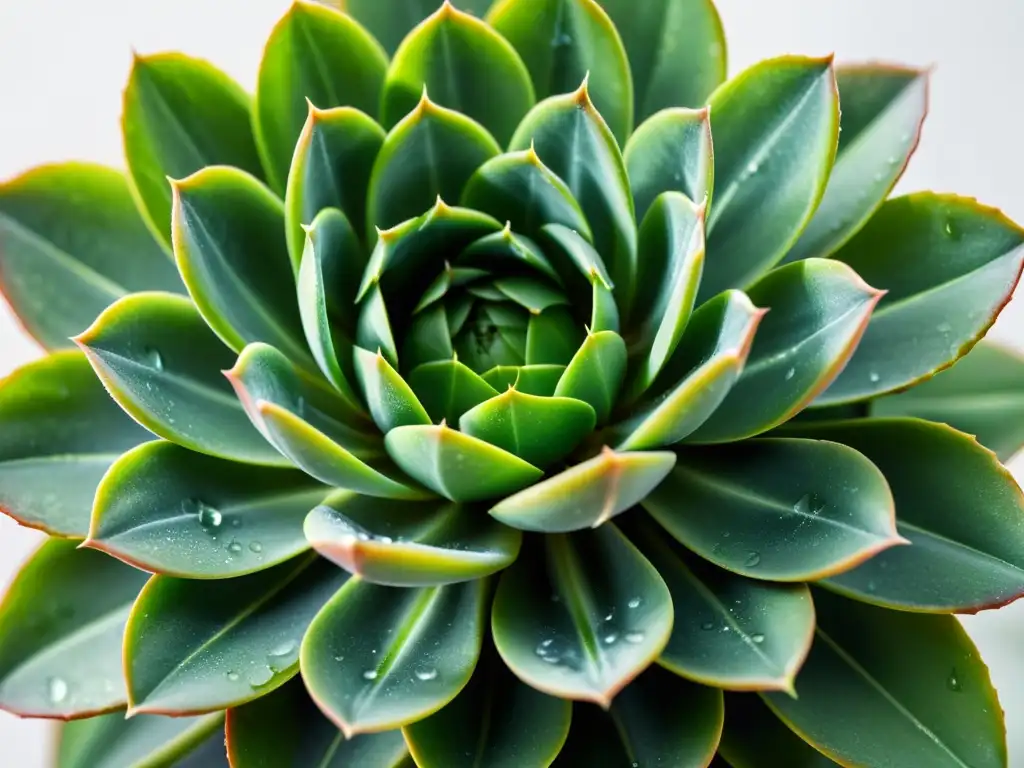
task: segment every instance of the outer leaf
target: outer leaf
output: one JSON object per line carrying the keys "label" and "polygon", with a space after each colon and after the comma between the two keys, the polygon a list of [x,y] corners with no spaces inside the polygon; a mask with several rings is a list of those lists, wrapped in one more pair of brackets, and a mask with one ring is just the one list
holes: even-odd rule
{"label": "outer leaf", "polygon": [[781,260],[807,224],[821,200],[836,153],[839,122],[839,103],[831,57],[820,59],[791,56],[760,62],[718,89],[710,99],[714,139],[717,193],[709,219],[708,261],[698,301],[705,300],[728,288],[746,288],[765,270]]}
{"label": "outer leaf", "polygon": [[254,116],[254,124],[261,153],[270,183],[279,193],[283,193],[295,147],[307,115],[307,99],[321,108],[349,106],[370,114],[376,113],[387,64],[387,56],[376,41],[357,23],[347,16],[313,3],[297,1],[275,27],[267,43],[260,67]]}
{"label": "outer leaf", "polygon": [[749,694],[727,694],[725,699],[726,711],[725,727],[719,751],[733,768],[758,768],[764,765],[765,757],[770,755],[778,768],[834,768],[837,764],[810,746],[780,721],[758,696]]}
{"label": "outer leaf", "polygon": [[595,103],[619,142],[624,143],[633,127],[633,85],[627,55],[615,26],[595,0],[498,0],[487,14],[487,21],[516,48],[530,72],[538,99],[568,92],[589,74],[593,75]]}
{"label": "outer leaf", "polygon": [[144,581],[146,575],[98,552],[76,550],[77,543],[53,538],[46,541],[18,573],[0,604],[0,708],[21,716],[67,719],[87,717],[123,706],[126,694],[121,678],[121,638],[130,607]]}
{"label": "outer leaf", "polygon": [[1000,707],[987,670],[971,641],[953,616],[919,616],[881,609],[815,592],[819,629],[814,647],[797,680],[798,699],[770,693],[765,700],[801,736],[830,757],[842,763],[863,765],[888,764],[991,768],[1007,766],[1005,732]]}
{"label": "outer leaf", "polygon": [[798,413],[833,381],[850,359],[867,326],[871,314],[883,293],[866,284],[855,272],[835,262],[816,259],[809,259],[774,270],[753,286],[748,293],[754,304],[770,310],[761,323],[742,374],[721,405],[689,439],[694,442],[727,442],[762,433],[788,420]]}
{"label": "outer leaf", "polygon": [[504,394],[491,398],[463,414],[458,422],[460,431],[503,449],[538,467],[545,467],[563,459],[595,428],[595,410],[585,402],[569,398],[536,396],[522,393],[510,388]]}
{"label": "outer leaf", "polygon": [[423,212],[438,198],[458,201],[467,182],[479,166],[500,153],[500,147],[489,133],[471,118],[436,104],[424,93],[417,106],[390,131],[376,160],[370,182],[367,206],[367,231],[392,227]]}
{"label": "outer leaf", "polygon": [[167,246],[171,245],[172,194],[167,177],[181,179],[211,165],[233,166],[258,177],[262,174],[260,161],[250,126],[250,99],[243,89],[225,74],[205,61],[175,52],[143,57],[135,56],[129,80],[123,96],[122,131],[128,172],[143,213],[156,236]]}
{"label": "outer leaf", "polygon": [[534,483],[544,475],[542,471],[514,455],[481,440],[450,429],[443,423],[439,426],[400,426],[388,432],[385,438],[385,445],[391,458],[414,479],[448,499],[463,502],[484,500],[507,494]]}
{"label": "outer leaf", "polygon": [[57,768],[165,768],[171,764],[185,768],[219,768],[224,762],[193,763],[192,756],[201,756],[212,742],[223,742],[223,736],[218,732],[224,719],[222,712],[200,717],[176,718],[146,715],[139,715],[126,720],[123,710],[98,717],[70,723],[63,727],[57,760]]}
{"label": "outer leaf", "polygon": [[[986,332],[1010,298],[1024,268],[1024,231],[994,209],[983,207],[970,199],[921,193],[888,201],[857,235],[834,256],[837,260],[847,263],[872,284],[887,290],[856,353],[837,381],[817,401],[823,405],[852,402],[903,389],[948,367],[969,351]],[[901,270],[897,265],[914,263],[914,270]]]}
{"label": "outer leaf", "polygon": [[457,424],[463,414],[478,405],[498,395],[498,391],[467,366],[455,359],[425,363],[413,369],[407,380],[435,423],[445,420]]}
{"label": "outer leaf", "polygon": [[0,509],[23,525],[58,535],[80,537],[86,534],[95,489],[106,470],[122,452],[147,439],[150,435],[122,412],[106,393],[82,353],[64,350],[17,369],[0,384]]}
{"label": "outer leaf", "polygon": [[730,690],[779,690],[792,692],[794,679],[810,648],[814,630],[814,611],[810,593],[805,585],[772,584],[746,578],[715,567],[667,539],[662,531],[649,520],[632,518],[628,522],[626,532],[656,568],[668,586],[677,618],[668,644],[658,662],[675,673],[707,685]]}
{"label": "outer leaf", "polygon": [[376,437],[361,432],[359,422],[350,422],[340,401],[332,400],[333,393],[320,389],[315,380],[304,380],[301,373],[278,351],[266,345],[255,344],[246,348],[233,369],[226,374],[250,418],[268,440],[295,464],[310,475],[327,484],[385,498],[421,498],[426,494],[404,479],[383,457],[382,446]]}
{"label": "outer leaf", "polygon": [[425,768],[444,768],[463,764],[468,759],[475,765],[496,768],[518,768],[525,765],[549,766],[562,747],[569,730],[572,707],[569,701],[544,695],[516,679],[494,651],[489,646],[484,652],[470,682],[454,700],[434,715],[406,726],[404,732],[416,764]]}
{"label": "outer leaf", "polygon": [[628,56],[634,84],[636,118],[638,122],[662,109],[670,107],[699,107],[726,78],[726,41],[720,17],[712,0],[660,0],[639,4],[623,0],[601,0],[621,36]]}
{"label": "outer leaf", "polygon": [[989,342],[982,341],[954,367],[904,393],[871,401],[871,415],[883,417],[909,416],[948,424],[956,429],[976,436],[982,444],[994,451],[1002,462],[1008,462],[1024,445],[1024,361],[1019,354]]}
{"label": "outer leaf", "polygon": [[597,333],[589,333],[575,354],[559,380],[554,394],[559,397],[571,397],[588,403],[595,409],[598,425],[606,422],[616,401],[625,376],[627,357],[626,345],[621,336],[611,330]]}
{"label": "outer leaf", "polygon": [[678,346],[659,379],[659,386],[675,383],[674,387],[658,395],[654,400],[639,407],[633,416],[614,428],[613,435],[620,441],[616,447],[621,450],[641,450],[674,444],[686,438],[701,426],[721,404],[737,380],[746,362],[757,329],[765,312],[756,308],[742,291],[726,291],[705,304],[693,315]]}
{"label": "outer leaf", "polygon": [[822,578],[849,569],[888,548],[904,542],[896,533],[892,496],[881,472],[860,453],[839,444],[821,441],[774,438],[682,452],[671,476],[643,502],[645,507],[671,535],[697,553],[727,570],[754,578],[778,581],[804,581]]}
{"label": "outer leaf", "polygon": [[343,733],[323,715],[309,697],[300,681],[296,680],[269,694],[241,707],[228,710],[226,725],[228,755],[234,768],[304,768],[311,765],[320,768],[347,768],[354,765],[363,768],[399,768],[409,756],[402,735],[398,730],[346,739]]}
{"label": "outer leaf", "polygon": [[282,349],[295,361],[314,367],[307,348],[295,297],[295,278],[288,261],[282,202],[254,179],[235,169],[216,167],[205,169],[174,185],[174,250],[179,269],[195,304],[208,324],[227,345],[239,353],[250,342],[264,342]]}
{"label": "outer leaf", "polygon": [[898,531],[913,545],[882,553],[857,569],[829,580],[828,586],[865,601],[906,610],[943,612],[980,610],[1005,604],[1024,595],[1024,493],[991,453],[967,436],[947,427],[914,419],[872,419],[801,426],[800,431],[811,437],[838,440],[863,453],[885,473],[896,501]]}
{"label": "outer leaf", "polygon": [[377,355],[356,347],[354,353],[356,375],[372,418],[380,430],[386,434],[397,427],[413,425],[429,425],[432,420],[410,387],[378,350]]}
{"label": "outer leaf", "polygon": [[134,419],[154,433],[189,449],[233,460],[259,464],[284,465],[288,462],[253,429],[236,397],[218,369],[230,367],[233,356],[210,331],[190,301],[177,295],[141,292],[124,297],[101,314],[93,325],[76,339],[109,393]]}
{"label": "outer leaf", "polygon": [[882,204],[901,176],[917,144],[928,107],[928,71],[878,65],[839,67],[836,74],[842,107],[842,125],[837,156],[824,197],[802,236],[786,257],[788,261],[831,254],[859,230]]}
{"label": "outer leaf", "polygon": [[[382,43],[389,54],[394,53],[408,33],[430,14],[437,10],[439,0],[403,0],[400,5],[382,4],[377,0],[333,0],[341,9],[354,18],[367,29]],[[482,17],[490,5],[492,0],[453,0],[452,4],[461,9]]]}
{"label": "outer leaf", "polygon": [[69,337],[85,328],[99,312],[112,301],[132,291],[155,289],[181,291],[182,285],[175,271],[139,216],[123,174],[94,164],[67,163],[37,167],[0,186],[0,289],[25,330],[45,348],[53,349],[71,346]]}
{"label": "outer leaf", "polygon": [[[510,143],[510,150],[525,150],[532,146],[548,167],[565,181],[586,216],[593,234],[593,244],[608,266],[621,310],[628,316],[634,295],[637,264],[637,236],[634,218],[635,214],[624,163],[615,139],[591,98],[587,80],[574,93],[551,97],[537,105],[523,120]],[[533,15],[539,9],[532,1],[502,0],[495,12],[505,8],[528,9]],[[592,0],[569,0],[564,5],[568,10],[582,4],[597,6]],[[549,0],[538,0],[546,8],[555,4]]]}
{"label": "outer leaf", "polygon": [[298,671],[299,642],[316,613],[350,576],[314,554],[307,554],[258,573],[229,580],[205,581],[154,576],[140,593],[125,631],[124,664],[132,713],[192,714],[217,710],[255,699],[282,685]]}
{"label": "outer leaf", "polygon": [[[492,632],[496,646],[508,667],[524,682],[552,696],[596,703],[608,710],[613,698],[662,652],[672,628],[672,605],[669,593],[657,571],[611,523],[594,530],[565,535],[555,534],[543,538],[543,549],[521,558],[501,576],[492,611]],[[530,611],[521,610],[524,605],[533,606]]]}
{"label": "outer leaf", "polygon": [[379,732],[424,718],[449,703],[468,682],[479,656],[484,628],[486,581],[476,580],[447,586],[400,589],[373,585],[354,578],[320,611],[303,640],[301,655],[302,674],[308,691],[321,709],[350,738],[355,734]]}
{"label": "outer leaf", "polygon": [[340,566],[372,583],[402,587],[431,586],[481,578],[504,568],[514,561],[519,551],[522,536],[518,531],[498,524],[481,514],[481,510],[444,502],[413,503],[380,501],[341,492],[329,498],[309,513],[304,526],[306,536],[317,551]]}
{"label": "outer leaf", "polygon": [[589,527],[596,528],[640,502],[668,475],[675,463],[675,455],[668,452],[617,453],[605,447],[598,456],[568,469],[501,501],[489,511],[491,515],[507,525],[525,530],[549,533],[573,531]]}
{"label": "outer leaf", "polygon": [[587,765],[640,765],[707,766],[714,756],[722,729],[724,715],[721,691],[689,683],[653,665],[620,693],[606,714],[593,705],[575,704],[573,710],[573,724],[568,741],[555,763],[558,768]]}
{"label": "outer leaf", "polygon": [[97,491],[90,531],[85,545],[105,552],[144,570],[195,579],[232,577],[262,569],[292,557],[309,548],[300,528],[306,513],[325,498],[328,490],[300,472],[253,467],[204,456],[160,440],[141,445],[115,461]]}
{"label": "outer leaf", "polygon": [[[681,192],[694,202],[710,201],[714,182],[714,161],[709,108],[696,110],[673,108],[656,113],[640,125],[625,146],[624,158],[639,221],[643,219],[656,198],[668,191]],[[701,4],[707,0],[696,0]]]}
{"label": "outer leaf", "polygon": [[[366,220],[366,196],[373,164],[385,138],[384,130],[370,117],[353,107],[341,107],[322,111],[310,102],[306,121],[298,140],[288,172],[285,199],[285,225],[287,229],[289,253],[294,265],[299,263],[305,241],[303,226],[311,224],[316,216],[326,208],[335,208],[341,211],[349,222],[360,228],[359,237],[364,243],[370,234],[361,230]],[[354,293],[355,284],[341,288]]]}
{"label": "outer leaf", "polygon": [[472,118],[488,129],[501,145],[505,145],[511,137],[519,121],[534,104],[535,98],[529,72],[513,46],[486,23],[446,2],[408,35],[395,53],[389,68],[381,103],[381,120],[389,128],[417,106],[424,89],[428,89],[435,101]]}

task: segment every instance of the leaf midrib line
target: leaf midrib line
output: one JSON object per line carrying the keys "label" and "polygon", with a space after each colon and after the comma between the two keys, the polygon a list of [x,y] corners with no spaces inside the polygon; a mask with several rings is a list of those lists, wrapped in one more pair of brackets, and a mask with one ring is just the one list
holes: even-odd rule
{"label": "leaf midrib line", "polygon": [[945,543],[955,548],[976,554],[983,559],[1000,565],[1011,571],[1020,579],[1024,574],[1024,569],[995,555],[985,552],[975,547],[948,537],[917,525],[910,523],[900,519],[897,523],[897,528],[903,528]]}
{"label": "leaf midrib line", "polygon": [[45,659],[60,655],[64,650],[104,632],[110,625],[126,621],[133,604],[133,599],[123,604],[103,613],[44,647],[38,648],[2,677],[7,678],[12,677],[28,666],[38,663],[40,659]]}
{"label": "leaf midrib line", "polygon": [[566,534],[555,534],[548,538],[551,568],[551,578],[562,597],[563,603],[567,608],[572,622],[578,633],[584,656],[591,673],[590,683],[601,687],[597,693],[605,695],[604,686],[601,686],[603,666],[598,639],[588,619],[589,616],[596,616],[595,603],[588,584],[579,575],[580,569],[577,556]]}

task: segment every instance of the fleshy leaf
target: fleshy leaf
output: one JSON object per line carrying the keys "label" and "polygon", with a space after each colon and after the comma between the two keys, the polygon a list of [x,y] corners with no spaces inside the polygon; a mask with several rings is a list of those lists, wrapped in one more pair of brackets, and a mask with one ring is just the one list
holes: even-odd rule
{"label": "fleshy leaf", "polygon": [[470,682],[454,700],[435,714],[406,726],[403,730],[416,764],[424,768],[445,768],[463,764],[468,758],[473,765],[506,768],[529,765],[549,765],[561,749],[568,733],[572,709],[571,702],[542,694],[518,680],[508,669],[488,642]]}
{"label": "fleshy leaf", "polygon": [[766,755],[771,755],[777,760],[780,767],[791,768],[834,768],[837,764],[816,750],[783,724],[759,697],[753,694],[727,694],[725,698],[726,717],[724,730],[719,750],[729,766],[736,768],[760,768]]}
{"label": "fleshy leaf", "polygon": [[77,542],[52,538],[46,541],[20,570],[0,603],[0,709],[26,717],[69,719],[88,717],[122,707],[126,699],[125,685],[121,680],[121,640],[130,608],[147,575],[101,553],[77,549]]}
{"label": "fleshy leaf", "polygon": [[669,474],[676,460],[675,454],[668,452],[618,453],[605,447],[598,456],[563,471],[500,502],[489,511],[491,515],[507,525],[524,530],[549,533],[574,531],[588,527],[596,528],[640,502]]}
{"label": "fleshy leaf", "polygon": [[323,109],[348,106],[369,114],[376,114],[387,65],[387,56],[380,46],[361,26],[348,16],[314,3],[296,1],[274,28],[266,45],[260,66],[254,112],[254,125],[267,174],[273,188],[283,195],[296,144],[307,116],[307,100]]}
{"label": "fleshy leaf", "polygon": [[399,589],[370,584],[355,576],[316,616],[302,643],[301,664],[305,686],[319,707],[350,738],[354,735],[388,730],[426,717],[450,702],[469,681],[479,656],[485,627],[484,615],[488,581],[481,579],[445,586]]}
{"label": "fleshy leaf", "polygon": [[502,575],[493,603],[491,627],[496,647],[511,671],[527,684],[550,695],[609,706],[615,696],[661,654],[671,632],[673,617],[670,593],[655,569],[611,522],[596,529],[569,534],[552,534],[537,540],[537,550],[525,553]]}
{"label": "fleshy leaf", "polygon": [[464,413],[478,405],[498,395],[498,391],[472,370],[457,360],[443,360],[423,364],[412,370],[408,378],[409,384],[416,393],[433,420],[437,422],[444,420],[456,424]]}
{"label": "fleshy leaf", "polygon": [[329,490],[300,472],[250,466],[205,456],[162,441],[149,442],[123,455],[110,469],[97,490],[89,537],[85,545],[102,551],[148,571],[193,579],[233,577],[260,570],[299,554],[309,547],[300,529],[305,515],[325,498]]}
{"label": "fleshy leaf", "polygon": [[[525,150],[532,146],[548,168],[564,180],[590,223],[594,246],[607,265],[621,310],[627,317],[634,297],[637,265],[637,237],[634,208],[625,166],[616,141],[591,99],[587,81],[574,92],[550,98],[538,104],[523,120],[510,143],[510,151]],[[530,9],[532,15],[534,0],[504,0],[505,5]],[[582,3],[597,6],[592,0],[570,0],[564,4],[567,9]],[[546,5],[555,5],[547,0],[536,0]]]}
{"label": "fleshy leaf", "polygon": [[702,302],[727,288],[747,288],[761,273],[781,260],[809,221],[823,195],[836,152],[839,122],[839,104],[832,59],[789,56],[761,62],[721,86],[710,98],[712,130],[714,137],[716,195],[708,219],[708,258],[698,302]]}
{"label": "fleshy leaf", "polygon": [[234,356],[209,329],[191,302],[182,296],[157,293],[137,293],[121,298],[99,316],[94,324],[76,339],[108,392],[129,415],[153,433],[192,450],[241,462],[284,466],[289,461],[259,436],[220,371],[231,366]]}
{"label": "fleshy leaf", "polygon": [[[393,54],[410,31],[429,15],[436,12],[440,0],[402,0],[400,5],[395,6],[390,3],[382,3],[378,0],[335,0],[345,12],[353,17],[379,40],[389,54]],[[484,15],[493,0],[448,0],[456,7],[480,17]]]}
{"label": "fleshy leaf", "polygon": [[409,475],[430,489],[451,500],[463,502],[483,500],[511,493],[539,480],[543,474],[541,470],[510,453],[476,438],[460,433],[442,424],[438,426],[400,426],[388,432],[385,438],[385,445],[390,456]]}
{"label": "fleshy leaf", "polygon": [[[220,729],[224,719],[223,712],[204,716],[175,718],[151,715],[139,715],[126,720],[124,710],[97,717],[73,722],[62,727],[56,764],[58,768],[163,768],[171,762],[178,768],[223,768],[224,762],[212,762],[217,750],[223,754],[223,734]],[[199,758],[199,764],[193,763],[193,758]]]}
{"label": "fleshy leaf", "polygon": [[0,290],[24,329],[47,350],[72,346],[68,338],[82,330],[112,301],[132,291],[151,290],[184,291],[180,278],[138,213],[124,175],[102,166],[83,163],[65,163],[38,167],[0,185]]}
{"label": "fleshy leaf", "polygon": [[[285,220],[289,251],[293,264],[298,265],[305,241],[304,225],[310,225],[323,209],[334,208],[339,209],[357,230],[360,241],[364,242],[373,234],[362,231],[366,220],[366,197],[373,165],[385,137],[385,131],[370,117],[351,106],[322,110],[310,103],[309,111],[288,172],[285,200]],[[343,286],[341,291],[354,293],[354,286]]]}
{"label": "fleshy leaf", "polygon": [[675,468],[666,481],[644,500],[644,506],[669,533],[691,550],[723,568],[752,578],[792,582],[818,579],[847,570],[894,545],[905,543],[896,533],[892,496],[883,474],[863,455],[845,446],[824,441],[776,438],[681,451]]}
{"label": "fleshy leaf", "polygon": [[726,78],[726,42],[721,20],[712,0],[649,0],[640,4],[629,0],[602,0],[602,4],[621,35],[629,60],[634,86],[636,119],[638,123],[660,110],[672,107],[699,107]]}
{"label": "fleshy leaf", "polygon": [[1012,295],[1024,267],[1024,231],[995,209],[984,207],[970,199],[931,193],[919,193],[887,201],[864,228],[833,257],[851,266],[869,283],[887,291],[874,313],[857,351],[835,383],[815,402],[823,406],[863,400],[909,387],[952,365],[985,334]]}
{"label": "fleshy leaf", "polygon": [[282,202],[252,177],[232,168],[210,167],[174,184],[174,219],[173,238],[175,258],[193,301],[210,327],[232,349],[239,353],[250,342],[264,342],[282,349],[294,360],[316,370],[307,347],[297,306],[294,272],[288,258]]}
{"label": "fleshy leaf", "polygon": [[676,383],[648,403],[640,405],[631,417],[614,428],[619,450],[642,450],[670,445],[685,439],[703,424],[721,404],[741,373],[765,310],[756,309],[746,295],[731,289],[700,307],[692,317],[679,344],[658,381],[660,385]]}
{"label": "fleshy leaf", "polygon": [[[146,584],[133,608],[124,635],[124,666],[132,713],[193,714],[223,709],[255,699],[277,688],[298,672],[299,645],[305,630],[319,610],[351,577],[312,552],[265,570],[237,578],[208,581],[155,576]],[[227,557],[236,556],[229,544]]]}
{"label": "fleshy leaf", "polygon": [[400,768],[407,763],[408,752],[400,730],[364,735],[349,739],[323,715],[310,698],[301,682],[296,680],[267,695],[240,707],[228,710],[226,726],[228,756],[234,768],[298,768],[302,766],[316,766],[320,768]]}
{"label": "fleshy leaf", "polygon": [[540,99],[568,92],[589,74],[594,82],[594,101],[618,142],[624,143],[633,127],[633,86],[629,62],[620,35],[606,13],[595,0],[499,0],[489,9],[487,20],[519,53],[532,77],[536,95]]}
{"label": "fleshy leaf", "polygon": [[884,293],[868,285],[850,268],[830,260],[808,259],[773,270],[748,290],[748,294],[754,305],[770,310],[760,324],[743,371],[721,405],[689,439],[701,443],[729,442],[763,433],[790,419],[805,407],[837,377],[854,353],[877,303]]}
{"label": "fleshy leaf", "polygon": [[814,596],[819,626],[814,646],[796,681],[797,698],[772,693],[764,697],[773,710],[815,748],[841,763],[861,765],[894,764],[951,768],[1001,768],[1007,765],[1004,724],[999,703],[987,669],[962,627],[953,616],[928,616],[885,610],[816,591]]}
{"label": "fleshy leaf", "polygon": [[386,434],[396,427],[415,425],[427,425],[431,423],[430,417],[409,385],[387,361],[380,352],[375,354],[356,347],[354,353],[356,374],[372,418],[380,430]]}
{"label": "fleshy leaf", "polygon": [[722,729],[724,712],[721,692],[683,680],[656,666],[651,666],[617,696],[607,713],[590,704],[576,704],[573,708],[573,719],[568,741],[554,764],[554,768],[607,765],[626,766],[707,766],[714,755]]}
{"label": "fleshy leaf", "polygon": [[488,24],[446,2],[407,36],[394,54],[388,70],[381,101],[381,121],[390,128],[415,107],[425,88],[435,101],[470,117],[489,130],[499,144],[506,145],[518,123],[536,101],[530,75],[515,49]]}
{"label": "fleshy leaf", "polygon": [[902,175],[917,144],[928,106],[928,71],[880,65],[837,67],[836,75],[842,108],[841,127],[837,155],[822,202],[800,238],[786,257],[786,262],[809,257],[825,257],[834,252],[863,226],[883,202]]}
{"label": "fleshy leaf", "polygon": [[367,211],[367,231],[389,228],[420,214],[434,203],[436,199],[459,200],[467,182],[479,166],[501,152],[496,140],[479,124],[465,115],[434,103],[425,92],[416,107],[389,132],[374,165],[368,194]]}
{"label": "fleshy leaf", "polygon": [[565,370],[565,366],[546,364],[529,366],[498,366],[486,372],[482,378],[498,391],[504,390],[511,386],[515,387],[520,393],[542,396],[553,396],[559,381]]}
{"label": "fleshy leaf", "polygon": [[912,419],[895,418],[801,425],[792,427],[810,438],[841,441],[864,454],[884,473],[895,497],[898,530],[912,545],[883,552],[855,570],[831,578],[826,585],[861,600],[892,608],[932,612],[974,611],[1001,606],[1024,595],[1024,493],[992,453],[967,436],[943,425]]}
{"label": "fleshy leaf", "polygon": [[83,537],[88,530],[93,495],[105,472],[121,453],[150,438],[149,434],[124,413],[108,395],[81,353],[71,350],[54,353],[20,368],[0,382],[0,510],[24,526],[40,529],[54,535]]}
{"label": "fleshy leaf", "polygon": [[262,177],[261,163],[251,128],[250,98],[241,87],[225,74],[205,61],[176,53],[164,53],[145,57],[135,56],[128,84],[123,95],[122,133],[128,173],[140,203],[140,208],[156,236],[169,248],[171,244],[172,192],[167,177],[181,179],[211,165],[233,166],[257,177]]}
{"label": "fleshy leaf", "polygon": [[565,458],[595,428],[595,410],[587,403],[571,398],[536,396],[522,393],[511,387],[506,392],[481,403],[461,416],[458,426],[461,432],[501,448],[538,467],[544,468]]}
{"label": "fleshy leaf", "polygon": [[953,367],[904,393],[871,401],[870,410],[871,416],[886,417],[909,416],[947,424],[960,431],[975,435],[982,444],[995,452],[1001,461],[1008,462],[1024,445],[1024,360],[1017,352],[983,340]]}
{"label": "fleshy leaf", "polygon": [[[710,202],[714,183],[714,159],[709,110],[705,108],[698,110],[676,108],[664,110],[653,115],[639,126],[626,145],[623,154],[638,218],[641,222],[656,198],[668,191],[681,192],[695,203]],[[696,0],[701,4],[707,0]]]}
{"label": "fleshy leaf", "polygon": [[559,397],[569,397],[584,401],[591,405],[596,413],[598,426],[606,422],[616,401],[626,373],[627,353],[626,345],[621,336],[611,331],[588,334],[571,360],[558,382],[554,394]]}
{"label": "fleshy leaf", "polygon": [[810,648],[814,630],[814,611],[810,593],[805,585],[774,584],[747,578],[718,568],[671,541],[650,520],[630,518],[625,525],[625,532],[657,569],[670,591],[676,617],[669,642],[658,662],[678,674],[704,684],[729,690],[773,690],[792,691],[793,681]]}

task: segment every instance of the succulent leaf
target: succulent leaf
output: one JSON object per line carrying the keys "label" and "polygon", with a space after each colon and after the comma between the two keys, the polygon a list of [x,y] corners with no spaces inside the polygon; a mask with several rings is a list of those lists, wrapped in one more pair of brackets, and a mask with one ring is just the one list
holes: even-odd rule
{"label": "succulent leaf", "polygon": [[785,725],[767,706],[758,695],[727,693],[725,697],[726,719],[719,752],[732,768],[756,768],[761,765],[765,755],[772,755],[788,768],[834,768],[837,764],[811,746]]}
{"label": "succulent leaf", "polygon": [[[441,0],[403,0],[399,3],[382,3],[377,0],[331,0],[347,14],[353,17],[376,37],[390,55],[396,51],[407,34],[438,8]],[[443,0],[444,2],[482,18],[493,0]]]}
{"label": "succulent leaf", "polygon": [[456,359],[425,363],[413,369],[408,377],[409,384],[419,397],[434,423],[446,422],[457,424],[464,413],[498,395],[498,391],[472,370]]}

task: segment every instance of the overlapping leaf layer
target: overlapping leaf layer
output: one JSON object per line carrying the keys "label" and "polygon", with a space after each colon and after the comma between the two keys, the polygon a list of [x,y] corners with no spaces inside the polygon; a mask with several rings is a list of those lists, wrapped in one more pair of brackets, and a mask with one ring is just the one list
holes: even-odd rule
{"label": "overlapping leaf layer", "polygon": [[925,193],[887,199],[916,145],[928,101],[925,71],[791,55],[763,62],[725,82],[725,41],[711,0],[461,0],[344,0],[339,10],[298,0],[270,33],[254,98],[209,64],[178,54],[136,58],[124,99],[127,175],[81,163],[38,168],[0,187],[0,282],[11,307],[50,355],[14,373],[0,388],[0,507],[20,522],[52,534],[17,577],[0,607],[0,707],[22,715],[66,719],[59,768],[231,765],[235,768],[537,766],[1006,766],[1005,726],[985,665],[951,614],[997,607],[1024,595],[1024,496],[1000,463],[1024,444],[1024,361],[979,341],[1015,289],[1024,261],[1024,232],[995,211],[963,198]]}

